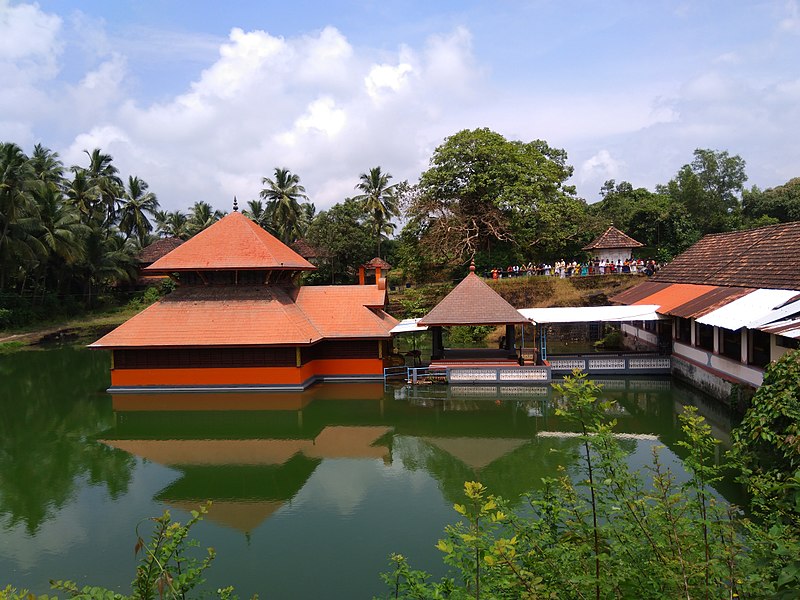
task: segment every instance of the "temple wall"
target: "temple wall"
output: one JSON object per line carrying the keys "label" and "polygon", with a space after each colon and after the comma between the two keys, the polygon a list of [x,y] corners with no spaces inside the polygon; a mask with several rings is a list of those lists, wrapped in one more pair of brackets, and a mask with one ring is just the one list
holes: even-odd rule
{"label": "temple wall", "polygon": [[112,388],[142,387],[203,387],[226,386],[285,386],[302,388],[320,379],[353,378],[383,378],[383,360],[376,358],[328,359],[310,361],[299,367],[216,367],[194,368],[128,369],[111,369]]}

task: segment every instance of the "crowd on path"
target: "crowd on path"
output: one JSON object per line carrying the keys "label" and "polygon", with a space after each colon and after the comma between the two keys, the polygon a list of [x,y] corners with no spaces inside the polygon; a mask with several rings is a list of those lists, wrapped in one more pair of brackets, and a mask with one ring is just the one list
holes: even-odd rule
{"label": "crowd on path", "polygon": [[494,268],[483,273],[486,278],[496,279],[526,276],[555,276],[561,278],[579,276],[614,274],[635,274],[642,273],[648,276],[653,275],[658,270],[659,266],[654,260],[645,261],[641,259],[614,260],[596,259],[592,261],[576,262],[557,261],[553,264],[542,263],[534,265],[531,261],[526,265],[510,265],[505,268]]}

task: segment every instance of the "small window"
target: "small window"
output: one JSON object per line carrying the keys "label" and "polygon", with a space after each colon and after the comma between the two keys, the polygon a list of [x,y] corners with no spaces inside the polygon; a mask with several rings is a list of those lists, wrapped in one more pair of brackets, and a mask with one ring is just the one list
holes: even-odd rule
{"label": "small window", "polygon": [[724,328],[720,328],[720,354],[729,358],[739,361],[741,361],[741,335],[740,330],[732,331]]}
{"label": "small window", "polygon": [[686,343],[691,343],[691,320],[684,318],[677,318],[677,329],[676,340]]}
{"label": "small window", "polygon": [[749,353],[748,360],[750,364],[764,368],[770,361],[770,334],[756,330],[749,330]]}
{"label": "small window", "polygon": [[713,326],[704,324],[696,323],[696,345],[701,348],[708,351],[713,351],[714,345],[713,337],[714,333]]}

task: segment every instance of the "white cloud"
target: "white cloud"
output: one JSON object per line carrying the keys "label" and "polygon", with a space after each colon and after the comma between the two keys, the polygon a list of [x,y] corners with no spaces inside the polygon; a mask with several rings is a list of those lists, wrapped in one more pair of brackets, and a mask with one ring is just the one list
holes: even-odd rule
{"label": "white cloud", "polygon": [[790,33],[796,34],[800,34],[800,9],[797,0],[791,0],[786,3],[786,15],[779,23],[779,30]]}
{"label": "white cloud", "polygon": [[364,80],[368,95],[375,100],[379,100],[382,94],[389,92],[397,92],[408,85],[408,74],[413,72],[412,66],[408,63],[404,62],[395,66],[387,64],[374,65]]}

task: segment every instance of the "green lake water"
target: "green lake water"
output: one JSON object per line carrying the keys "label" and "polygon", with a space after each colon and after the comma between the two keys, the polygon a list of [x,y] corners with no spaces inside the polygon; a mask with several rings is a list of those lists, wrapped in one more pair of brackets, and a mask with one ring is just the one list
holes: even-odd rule
{"label": "green lake water", "polygon": [[[425,386],[384,388],[383,384],[321,384],[302,394],[134,395],[111,396],[104,391],[109,384],[107,353],[68,349],[54,349],[0,356],[0,583],[47,594],[50,579],[66,579],[125,591],[134,573],[135,527],[140,520],[170,510],[175,519],[185,521],[190,510],[206,500],[214,501],[209,515],[193,530],[202,547],[213,546],[219,555],[208,573],[209,588],[233,584],[241,598],[257,593],[268,600],[304,598],[368,598],[386,591],[379,577],[393,551],[406,555],[414,567],[444,575],[440,552],[434,547],[445,526],[457,520],[451,505],[460,501],[465,480],[481,480],[495,493],[516,501],[563,465],[576,470],[576,439],[558,434],[573,429],[554,414],[552,391],[545,387]],[[605,395],[614,400],[619,431],[648,435],[624,441],[632,466],[647,465],[653,445],[663,445],[663,460],[680,470],[678,414],[684,404],[698,405],[725,446],[732,423],[725,410],[692,389],[663,378],[602,380]],[[736,501],[734,488],[719,491]]]}

